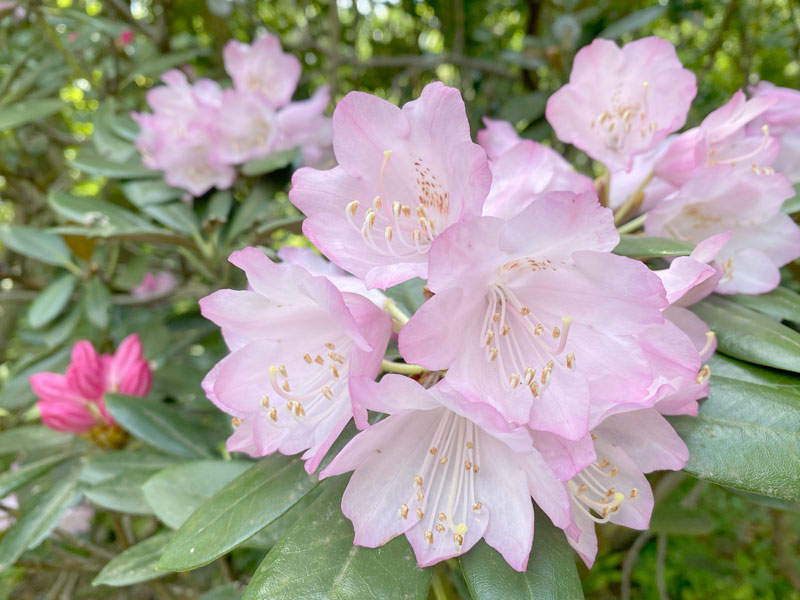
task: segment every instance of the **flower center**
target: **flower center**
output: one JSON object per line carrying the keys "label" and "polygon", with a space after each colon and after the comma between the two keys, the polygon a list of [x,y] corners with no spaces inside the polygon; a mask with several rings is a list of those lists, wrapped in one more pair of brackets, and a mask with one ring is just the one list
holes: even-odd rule
{"label": "flower center", "polygon": [[436,535],[451,535],[457,549],[461,549],[468,527],[466,523],[471,511],[475,514],[481,514],[482,504],[475,499],[475,479],[480,470],[480,454],[478,428],[471,421],[448,410],[444,410],[419,472],[410,483],[410,492],[408,501],[400,506],[398,513],[400,518],[407,519],[411,510],[412,516],[425,523],[423,536],[427,543],[432,544]]}
{"label": "flower center", "polygon": [[[572,318],[562,317],[559,325],[547,326],[526,306],[519,299],[511,289],[499,283],[489,286],[487,307],[484,317],[479,342],[484,349],[485,359],[491,363],[496,363],[504,388],[509,391],[523,385],[529,388],[534,398],[538,398],[548,387],[554,370],[571,371],[577,366],[574,352],[566,354],[563,365],[554,358],[563,353],[566,348]],[[537,368],[541,369],[537,379]]]}
{"label": "flower center", "polygon": [[[285,401],[285,411],[297,422],[306,425],[313,425],[323,420],[337,408],[339,403],[333,401],[347,390],[347,385],[349,342],[341,344],[338,353],[335,343],[325,342],[319,352],[307,353],[289,369],[285,364],[270,366],[271,394],[276,394]],[[284,409],[280,403],[273,404],[269,395],[264,394],[261,399],[261,405],[267,413],[270,421],[274,426],[283,427],[279,413]]]}
{"label": "flower center", "polygon": [[611,107],[605,110],[590,122],[590,127],[597,130],[605,139],[606,146],[613,149],[620,149],[624,147],[631,135],[635,135],[637,129],[641,139],[644,140],[651,136],[658,128],[658,124],[655,120],[648,121],[648,109],[647,94],[650,83],[646,81],[642,83],[641,97],[639,101],[628,103],[623,100],[622,86],[618,84],[611,98]]}
{"label": "flower center", "polygon": [[348,203],[345,209],[345,215],[351,227],[361,233],[367,245],[380,254],[397,258],[411,258],[429,251],[432,240],[446,227],[449,214],[449,192],[445,191],[429,168],[424,166],[421,158],[415,161],[414,166],[416,175],[417,199],[409,204],[393,201],[389,204],[385,199],[384,184],[385,172],[392,154],[392,150],[385,150],[378,178],[378,193],[368,207],[361,211],[361,203],[358,199]]}
{"label": "flower center", "polygon": [[567,488],[571,495],[574,507],[581,510],[593,521],[599,523],[604,523],[610,520],[612,514],[618,512],[624,501],[635,499],[638,495],[638,489],[634,488],[630,490],[627,496],[613,486],[613,478],[618,474],[618,468],[610,463],[606,458],[588,466],[567,483]]}

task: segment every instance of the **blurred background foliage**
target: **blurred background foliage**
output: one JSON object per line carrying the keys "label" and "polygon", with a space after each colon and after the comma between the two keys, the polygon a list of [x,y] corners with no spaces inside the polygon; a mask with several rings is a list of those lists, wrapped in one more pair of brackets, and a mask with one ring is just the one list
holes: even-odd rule
{"label": "blurred background foliage", "polygon": [[[736,91],[765,79],[782,86],[800,88],[800,4],[791,0],[668,1],[589,0],[340,0],[336,3],[311,0],[52,0],[0,4],[0,223],[55,228],[67,247],[39,237],[10,240],[0,250],[0,404],[3,430],[30,420],[33,397],[27,385],[27,373],[64,368],[72,340],[87,337],[106,350],[132,330],[142,335],[148,357],[157,365],[156,388],[163,396],[186,406],[211,427],[220,427],[199,389],[200,378],[225,351],[217,332],[198,316],[196,299],[212,289],[230,284],[226,257],[230,250],[254,242],[275,250],[283,242],[298,243],[299,219],[285,196],[292,169],[284,163],[240,176],[231,192],[211,193],[189,205],[143,170],[131,143],[137,132],[127,113],[145,108],[145,93],[166,69],[180,66],[192,76],[225,80],[220,51],[229,38],[250,41],[266,30],[279,35],[285,48],[301,58],[305,69],[297,97],[306,97],[321,84],[330,84],[335,100],[352,90],[369,91],[399,104],[414,98],[425,84],[437,79],[462,90],[475,132],[483,115],[510,120],[526,136],[554,145],[588,173],[600,174],[584,155],[557,142],[543,116],[547,97],[567,81],[574,52],[598,36],[626,42],[652,33],[673,42],[683,63],[698,75],[698,93],[687,125],[694,125]],[[649,533],[604,527],[597,566],[581,573],[587,598],[800,599],[800,518],[795,505],[762,506],[730,491],[679,473],[654,477],[656,493],[664,502]],[[44,598],[53,578],[33,576],[20,566],[0,573],[0,598]],[[145,272],[162,269],[177,273],[180,285],[166,297],[139,302],[129,294]],[[53,281],[55,264],[76,280],[51,293],[51,314],[32,313],[29,303]],[[457,570],[439,570],[431,598],[457,597],[466,590]],[[95,202],[120,207],[110,223],[93,222]],[[257,558],[241,553],[224,568],[252,572]],[[123,589],[120,598],[149,598],[150,587]],[[91,588],[88,598],[113,597],[110,588]],[[203,586],[214,577],[200,570]],[[154,193],[168,194],[151,203]]]}

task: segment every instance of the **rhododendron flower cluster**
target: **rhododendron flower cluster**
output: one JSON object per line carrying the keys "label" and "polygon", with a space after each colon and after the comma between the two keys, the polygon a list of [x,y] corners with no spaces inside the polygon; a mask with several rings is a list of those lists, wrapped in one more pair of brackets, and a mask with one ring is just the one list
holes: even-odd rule
{"label": "rhododendron flower cluster", "polygon": [[152,382],[152,371],[144,355],[138,334],[132,334],[123,340],[114,354],[99,354],[89,341],[83,340],[76,343],[72,350],[71,361],[65,374],[53,373],[38,373],[30,377],[31,387],[39,398],[38,407],[43,423],[54,430],[72,433],[85,433],[97,427],[112,426],[115,422],[105,407],[104,393],[116,393],[144,397],[149,393]]}
{"label": "rhododendron flower cluster", "polygon": [[[290,201],[306,215],[302,231],[330,263],[309,248],[283,247],[275,263],[256,247],[234,252],[229,260],[247,274],[247,290],[220,290],[201,300],[202,313],[220,327],[230,352],[202,382],[209,399],[234,419],[227,448],[254,456],[301,453],[308,472],[313,474],[351,419],[359,431],[319,472],[321,479],[353,471],[341,507],[355,527],[355,544],[375,548],[404,533],[422,567],[465,553],[482,538],[516,570],[525,570],[533,538],[534,510],[543,510],[589,566],[598,552],[594,524],[610,522],[646,530],[654,503],[646,472],[684,467],[689,451],[663,415],[694,415],[708,391],[709,359],[717,343],[707,325],[686,308],[714,291],[759,293],[777,286],[778,267],[800,255],[800,229],[779,209],[792,190],[788,179],[776,171],[778,151],[791,153],[793,96],[762,85],[750,101],[740,93],[695,128],[680,134],[696,89],[694,76],[682,67],[670,43],[650,37],[623,47],[601,39],[578,52],[570,82],[550,98],[546,113],[558,136],[607,166],[610,181],[594,183],[548,146],[520,138],[511,124],[486,118],[474,144],[459,91],[434,82],[402,108],[362,92],[350,92],[336,107],[332,122],[336,168],[300,168],[293,177]],[[696,249],[659,270],[612,252],[620,242],[617,224],[641,211],[646,232],[691,242]],[[247,86],[279,103],[289,97],[278,76],[264,89],[257,72],[244,67],[233,76],[237,89]],[[426,302],[408,316],[383,291],[398,285],[423,286]],[[402,362],[386,359],[393,330]],[[782,145],[768,131],[773,123],[788,143]],[[234,45],[225,60],[244,61]]]}
{"label": "rhododendron flower cluster", "polygon": [[326,165],[329,159],[331,138],[330,119],[323,114],[330,98],[327,86],[320,87],[308,100],[291,102],[302,71],[299,59],[281,50],[280,41],[273,35],[264,35],[250,45],[233,40],[223,49],[225,67],[233,82],[233,89],[224,89],[215,81],[203,78],[191,84],[183,72],[171,69],[161,77],[166,85],[153,88],[146,96],[152,113],[133,114],[142,129],[136,143],[147,167],[164,171],[166,182],[200,196],[213,187],[223,189],[231,186],[236,176],[235,166],[256,158],[262,158],[277,152],[300,148],[305,164]]}

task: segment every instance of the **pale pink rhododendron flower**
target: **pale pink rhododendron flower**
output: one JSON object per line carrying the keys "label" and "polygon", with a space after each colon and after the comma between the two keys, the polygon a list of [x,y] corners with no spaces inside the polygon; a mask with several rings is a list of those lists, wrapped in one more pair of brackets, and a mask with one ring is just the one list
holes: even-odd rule
{"label": "pale pink rhododendron flower", "polygon": [[400,352],[406,360],[433,370],[446,369],[449,383],[494,405],[510,420],[572,439],[584,437],[589,428],[590,404],[620,404],[645,402],[655,379],[637,337],[650,327],[664,323],[661,311],[667,304],[659,278],[639,261],[610,254],[619,241],[610,210],[601,207],[592,193],[578,195],[562,192],[543,195],[509,222],[488,216],[452,227],[435,241],[430,256],[429,289],[436,294],[419,309],[400,333]]}
{"label": "pale pink rhododendron flower", "polygon": [[493,408],[475,398],[466,398],[443,381],[429,390],[409,378],[389,374],[378,383],[363,378],[350,384],[355,402],[390,416],[357,435],[321,473],[322,478],[355,470],[342,499],[342,511],[355,525],[355,544],[377,548],[404,532],[422,568],[466,552],[482,538],[498,551],[515,570],[525,571],[534,533],[531,496],[557,526],[566,527],[573,517],[568,494],[534,447],[526,428],[513,426]]}
{"label": "pale pink rhododendron flower", "polygon": [[427,255],[434,239],[454,223],[479,215],[491,182],[485,151],[472,142],[463,101],[458,91],[436,82],[425,87],[419,99],[408,103],[401,109],[382,99],[359,92],[351,92],[336,107],[333,118],[333,148],[339,166],[327,171],[300,169],[294,175],[290,199],[307,217],[302,230],[327,257],[344,269],[364,279],[368,288],[386,288],[414,277],[425,277],[427,273]]}
{"label": "pale pink rhododendron flower", "polygon": [[523,210],[538,196],[547,192],[564,191],[579,193],[595,191],[593,181],[584,175],[577,173],[567,161],[552,149],[531,140],[524,140],[518,137],[509,123],[484,119],[487,128],[478,133],[478,140],[485,148],[489,157],[492,176],[492,185],[483,207],[483,215],[504,218],[510,218]]}
{"label": "pale pink rhododendron flower", "polygon": [[782,203],[795,194],[789,180],[779,174],[765,175],[723,164],[705,168],[649,212],[644,229],[650,235],[671,237],[695,243],[718,233],[733,231],[730,239],[720,251],[718,259],[726,271],[716,287],[718,292],[758,294],[772,291],[780,282],[779,268],[800,256],[800,229],[789,216],[781,212]]}
{"label": "pale pink rhododendron flower", "polygon": [[240,92],[248,92],[258,94],[271,108],[278,108],[289,103],[294,93],[300,78],[302,68],[299,60],[291,54],[283,52],[278,37],[271,35],[264,35],[256,40],[250,45],[234,40],[228,42],[223,51],[223,58],[226,71],[231,76],[236,90]]}
{"label": "pale pink rhododendron flower", "polygon": [[777,138],[780,143],[780,152],[773,165],[774,169],[784,174],[794,183],[800,182],[800,91],[776,86],[764,80],[752,89],[752,93],[755,98],[766,98],[771,99],[775,102],[748,127],[760,129],[762,125],[767,125],[769,133]]}
{"label": "pale pink rhododendron flower", "polygon": [[354,413],[349,388],[353,376],[376,377],[391,331],[391,319],[363,295],[339,291],[327,278],[313,275],[298,264],[275,265],[257,248],[247,248],[231,254],[230,261],[246,272],[250,290],[220,290],[199,301],[202,314],[220,326],[231,353],[216,365],[203,381],[203,386],[210,400],[219,408],[232,416],[235,429],[227,444],[229,450],[260,456],[276,452],[291,455],[305,450],[306,469],[312,473],[347,423],[355,416],[358,425],[366,425],[366,414]]}
{"label": "pale pink rhododendron flower", "polygon": [[142,300],[146,300],[163,296],[172,291],[177,286],[177,280],[174,274],[168,271],[160,271],[156,272],[146,272],[139,284],[131,289],[131,295],[136,298]]}
{"label": "pale pink rhododendron flower", "polygon": [[104,406],[104,393],[117,393],[142,397],[148,395],[152,382],[152,372],[143,354],[142,346],[137,334],[130,334],[119,346],[114,354],[99,355],[90,342],[83,340],[76,343],[72,350],[71,361],[65,374],[49,373],[38,373],[30,376],[30,383],[34,392],[39,398],[38,406],[43,424],[55,430],[74,433],[82,433],[98,425],[113,425],[114,421]]}
{"label": "pale pink rhododendron flower", "polygon": [[621,49],[612,41],[597,39],[579,51],[575,57],[569,83],[552,95],[547,102],[546,116],[560,140],[574,144],[612,171],[630,169],[633,157],[654,147],[669,134],[683,127],[691,103],[696,94],[695,74],[683,68],[676,55],[674,45],[655,37],[647,37],[627,44]]}

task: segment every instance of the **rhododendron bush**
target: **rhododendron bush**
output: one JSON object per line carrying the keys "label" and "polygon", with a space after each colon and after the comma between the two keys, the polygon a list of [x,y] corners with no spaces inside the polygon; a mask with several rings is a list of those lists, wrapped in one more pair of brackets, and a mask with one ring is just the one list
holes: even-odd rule
{"label": "rhododendron bush", "polygon": [[[0,450],[6,471],[0,476],[0,589],[12,598],[458,598],[707,597],[711,585],[680,580],[692,557],[669,549],[692,535],[711,540],[722,518],[701,502],[712,496],[743,505],[743,528],[770,515],[774,556],[769,590],[750,597],[798,598],[797,511],[800,506],[800,208],[800,91],[755,76],[714,103],[697,99],[714,65],[694,70],[682,62],[674,37],[652,26],[665,12],[639,9],[597,35],[579,31],[591,16],[564,13],[541,42],[561,58],[563,77],[536,52],[520,50],[508,65],[471,54],[464,44],[465,17],[481,13],[469,3],[457,6],[453,52],[436,63],[423,53],[385,87],[342,67],[381,69],[380,57],[330,53],[330,39],[299,39],[284,19],[215,41],[227,17],[274,18],[213,2],[191,24],[203,44],[169,50],[165,6],[2,4],[0,15],[12,48],[37,48],[31,32],[44,30],[60,52],[54,59],[26,50],[5,70],[0,104],[2,191],[8,211],[0,228],[3,361],[0,365]],[[324,7],[330,36],[357,17],[399,22],[403,7],[391,14],[342,2]],[[522,78],[533,93],[502,83],[518,112],[481,87],[495,78]],[[65,136],[73,139],[52,171],[28,177]],[[34,87],[36,68],[69,71],[56,88]],[[311,27],[321,17],[316,4],[297,14]]]}

